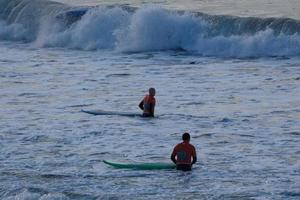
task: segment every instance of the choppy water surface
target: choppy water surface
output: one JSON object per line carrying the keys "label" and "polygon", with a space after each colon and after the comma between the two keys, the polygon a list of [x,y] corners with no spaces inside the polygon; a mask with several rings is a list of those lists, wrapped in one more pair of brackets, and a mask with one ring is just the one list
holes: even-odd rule
{"label": "choppy water surface", "polygon": [[[300,44],[299,0],[278,1],[231,1],[150,1],[156,5],[144,5],[146,1],[108,1],[96,0],[92,1],[60,0],[71,4],[42,0],[0,0],[0,199],[41,199],[238,199],[279,199],[298,200],[300,196]],[[199,160],[192,172],[185,173],[174,170],[146,171],[115,169],[104,164],[102,160],[106,159],[129,162],[171,162],[169,158],[174,145],[180,142],[181,134],[188,130],[192,136],[191,142],[196,146]],[[149,87],[156,87],[157,93],[156,119],[107,115],[93,116],[80,111],[87,110],[101,109],[107,111],[140,112],[138,105]]]}
{"label": "choppy water surface", "polygon": [[[58,49],[33,49],[23,44],[7,43],[1,42],[1,49],[0,71],[1,115],[0,193],[1,199],[252,199],[299,199],[300,173],[299,167],[300,117],[299,84],[300,78],[299,58],[225,59],[200,57],[179,52],[124,54],[108,52],[89,52]],[[191,131],[192,143],[197,147],[199,161],[192,172],[184,173],[173,170],[151,171],[137,171],[117,169],[104,165],[101,161],[105,159],[124,161],[168,161],[173,146],[180,141],[182,131]],[[153,119],[134,118],[117,116],[93,116],[80,112],[81,109],[98,109],[138,112],[137,105],[149,86],[157,87],[157,118]]]}

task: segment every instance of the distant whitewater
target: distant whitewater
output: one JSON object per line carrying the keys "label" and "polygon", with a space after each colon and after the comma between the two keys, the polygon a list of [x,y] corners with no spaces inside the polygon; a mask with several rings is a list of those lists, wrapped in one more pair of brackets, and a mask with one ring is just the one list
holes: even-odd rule
{"label": "distant whitewater", "polygon": [[97,50],[106,49],[124,52],[135,52],[177,50],[205,56],[228,57],[254,57],[277,56],[300,56],[300,21],[287,18],[262,18],[209,15],[201,13],[194,13],[186,11],[172,11],[151,5],[139,8],[119,5],[90,7],[73,7],[63,4],[49,1],[35,0],[0,0],[0,40],[18,41],[30,43],[36,47],[57,47],[87,50]]}

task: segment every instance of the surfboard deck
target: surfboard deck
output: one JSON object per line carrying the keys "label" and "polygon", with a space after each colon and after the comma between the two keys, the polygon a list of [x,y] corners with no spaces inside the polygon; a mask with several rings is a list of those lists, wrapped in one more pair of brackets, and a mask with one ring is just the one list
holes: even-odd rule
{"label": "surfboard deck", "polygon": [[152,163],[128,163],[116,162],[107,160],[103,160],[104,163],[108,165],[112,166],[116,168],[132,169],[143,170],[153,170],[170,169],[175,169],[176,167],[176,165],[172,163],[162,163],[158,162]]}
{"label": "surfboard deck", "polygon": [[114,115],[119,116],[134,117],[141,117],[142,115],[138,113],[122,112],[111,111],[97,110],[82,110],[80,111],[88,114],[97,115]]}

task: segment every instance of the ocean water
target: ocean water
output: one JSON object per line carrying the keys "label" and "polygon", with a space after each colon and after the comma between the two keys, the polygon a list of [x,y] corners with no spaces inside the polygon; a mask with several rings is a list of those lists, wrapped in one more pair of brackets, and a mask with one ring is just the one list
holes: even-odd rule
{"label": "ocean water", "polygon": [[[0,0],[0,199],[42,200],[73,199],[276,199],[300,199],[300,33],[299,0],[283,1],[272,0],[235,2],[230,0],[198,1],[92,1]],[[168,162],[172,149],[181,140],[181,134],[186,131],[191,133],[191,142],[197,148],[198,162],[190,173],[173,170],[159,170],[155,171],[115,169],[102,163],[104,159],[127,162]],[[150,119],[112,115],[93,116],[80,111],[83,109],[140,113],[138,105],[150,86],[157,89],[156,118]]]}

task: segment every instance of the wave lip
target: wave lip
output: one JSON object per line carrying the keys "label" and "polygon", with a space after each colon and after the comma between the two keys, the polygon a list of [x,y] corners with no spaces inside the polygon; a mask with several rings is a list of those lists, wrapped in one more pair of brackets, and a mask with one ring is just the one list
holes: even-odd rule
{"label": "wave lip", "polygon": [[180,11],[172,11],[151,5],[140,8],[116,5],[110,6],[84,7],[71,7],[63,4],[38,0],[18,0],[12,1],[0,0],[0,40],[9,40],[30,42],[38,47],[58,47],[73,48],[85,50],[94,50],[109,49],[124,52],[134,52],[178,50],[194,53],[205,56],[228,57],[253,57],[276,56],[300,56],[300,21],[286,18],[265,18],[225,16],[220,16]]}

